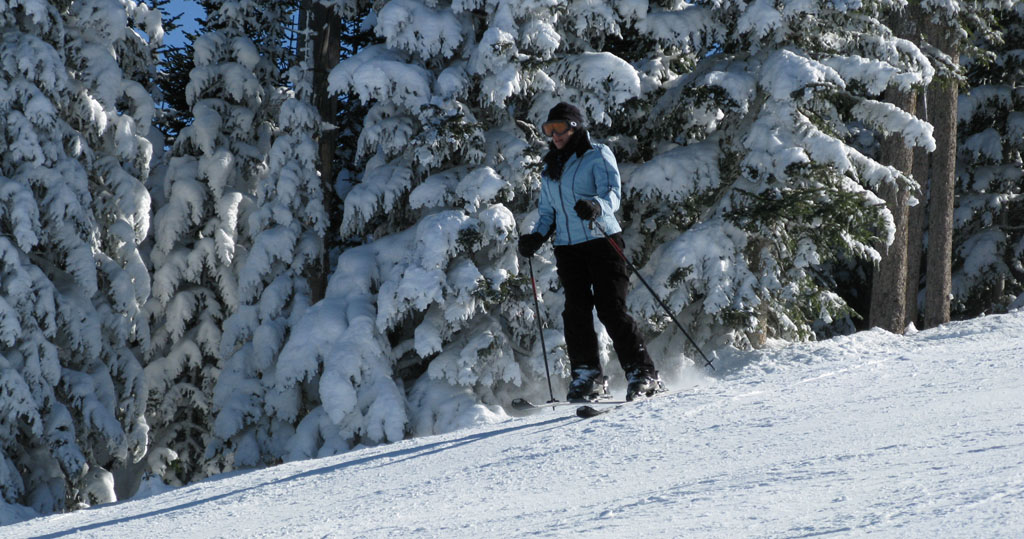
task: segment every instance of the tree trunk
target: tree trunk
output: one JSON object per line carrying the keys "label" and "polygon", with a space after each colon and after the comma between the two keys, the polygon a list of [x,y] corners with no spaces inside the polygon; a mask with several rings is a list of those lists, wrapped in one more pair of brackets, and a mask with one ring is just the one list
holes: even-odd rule
{"label": "tree trunk", "polygon": [[[907,297],[908,226],[910,193],[903,186],[892,184],[881,187],[879,195],[885,200],[894,220],[895,234],[894,242],[885,250],[873,276],[869,323],[873,327],[880,327],[894,333],[902,333],[905,329]],[[913,164],[913,149],[908,146],[901,135],[889,135],[884,138],[880,161],[910,175]],[[906,92],[895,89],[885,91],[885,100],[910,113],[914,113],[916,109],[916,91]],[[890,25],[900,37],[913,35],[914,25],[912,20],[903,13],[895,13],[890,19]]]}
{"label": "tree trunk", "polygon": [[[333,128],[339,109],[338,100],[330,95],[327,89],[329,72],[340,62],[342,22],[341,18],[333,9],[318,2],[312,2],[309,27],[313,33],[312,54],[314,63],[313,84],[313,102],[319,112],[321,120],[328,127],[322,131],[319,142],[319,154],[320,172],[325,208],[329,217],[327,235],[336,233],[340,225],[340,202],[336,196],[334,159],[338,138],[338,130]],[[325,242],[319,267],[311,280],[312,298],[314,302],[324,297],[329,276],[330,266],[329,255],[330,251],[329,242]]]}
{"label": "tree trunk", "polygon": [[[951,275],[954,198],[957,133],[957,108],[958,88],[955,80],[937,79],[928,89],[927,99],[936,142],[936,149],[932,156],[928,219],[929,217],[924,323],[924,328],[930,328],[948,322],[950,318]],[[938,25],[929,19],[924,21],[925,38],[956,61],[959,47],[954,29],[944,25]]]}
{"label": "tree trunk", "polygon": [[[907,293],[906,306],[906,318],[904,322],[904,327],[914,324],[920,327],[918,300],[921,288],[921,266],[924,253],[924,232],[927,221],[927,206],[929,182],[930,157],[928,151],[917,146],[914,150],[912,173],[914,178],[920,186],[920,190],[916,195],[918,199],[918,204],[910,208],[908,220]],[[918,94],[917,109],[917,117],[929,122],[927,107],[926,92],[921,90]]]}
{"label": "tree trunk", "polygon": [[[907,298],[907,283],[909,192],[901,186],[890,184],[882,187],[879,193],[886,202],[888,208],[893,216],[895,228],[895,237],[893,243],[883,253],[882,259],[876,267],[873,279],[869,322],[872,327],[880,327],[894,333],[903,333],[905,326]],[[913,150],[907,147],[902,136],[895,135],[884,138],[881,161],[909,174],[913,162]],[[913,93],[886,91],[888,101],[912,112],[914,101]]]}

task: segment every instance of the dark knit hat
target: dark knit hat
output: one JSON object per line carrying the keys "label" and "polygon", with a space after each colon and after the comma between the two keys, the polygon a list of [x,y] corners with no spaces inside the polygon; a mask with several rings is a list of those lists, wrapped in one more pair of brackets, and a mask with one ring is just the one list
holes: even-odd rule
{"label": "dark knit hat", "polygon": [[571,122],[575,122],[577,126],[583,126],[584,122],[583,116],[579,109],[573,105],[565,102],[561,102],[552,108],[549,112],[547,120],[548,122],[552,121],[563,120]]}

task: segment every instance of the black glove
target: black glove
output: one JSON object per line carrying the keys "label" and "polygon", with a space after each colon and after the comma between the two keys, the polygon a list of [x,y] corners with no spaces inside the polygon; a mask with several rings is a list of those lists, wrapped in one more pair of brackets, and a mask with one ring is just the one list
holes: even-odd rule
{"label": "black glove", "polygon": [[580,219],[585,220],[592,220],[601,215],[602,211],[600,205],[596,202],[592,200],[586,200],[584,199],[577,202],[574,207],[575,210]]}
{"label": "black glove", "polygon": [[521,256],[528,258],[533,256],[540,248],[547,239],[539,233],[530,233],[520,236],[518,244],[518,251]]}

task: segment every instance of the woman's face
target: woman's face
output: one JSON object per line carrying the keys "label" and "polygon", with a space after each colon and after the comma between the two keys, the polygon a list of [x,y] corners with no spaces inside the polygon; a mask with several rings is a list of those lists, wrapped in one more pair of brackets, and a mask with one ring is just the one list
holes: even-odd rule
{"label": "woman's face", "polygon": [[563,149],[573,135],[575,131],[574,129],[569,129],[561,133],[552,133],[552,140],[558,150]]}

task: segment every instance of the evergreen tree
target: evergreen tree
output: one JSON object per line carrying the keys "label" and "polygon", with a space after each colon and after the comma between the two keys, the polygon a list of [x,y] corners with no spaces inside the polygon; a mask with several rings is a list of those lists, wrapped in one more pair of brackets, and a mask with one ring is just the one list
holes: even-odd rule
{"label": "evergreen tree", "polygon": [[994,12],[997,32],[978,32],[979,40],[975,45],[988,54],[973,55],[966,67],[968,91],[960,97],[959,123],[958,180],[953,275],[953,309],[957,317],[972,317],[988,312],[1003,312],[1013,305],[1015,299],[1024,292],[1024,268],[1021,263],[1024,246],[1024,224],[1021,220],[1024,183],[1024,12],[1024,4],[1008,4]]}
{"label": "evergreen tree", "polygon": [[[156,88],[153,93],[160,104],[155,125],[165,139],[167,144],[172,144],[180,131],[191,122],[190,111],[186,99],[186,89],[191,71],[195,67],[192,43],[196,36],[185,32],[187,41],[184,45],[176,47],[167,46],[160,49],[161,69],[156,78]],[[168,32],[177,26],[175,22],[181,15],[166,18],[164,25]]]}
{"label": "evergreen tree", "polygon": [[[672,13],[655,11],[637,24],[659,43],[697,50],[699,60],[692,70],[667,83],[651,109],[641,109],[640,118],[657,118],[639,133],[658,154],[626,176],[637,257],[660,295],[711,349],[724,345],[759,346],[768,338],[802,339],[851,315],[845,300],[835,293],[831,269],[855,260],[876,261],[895,236],[892,217],[877,194],[886,186],[912,190],[914,184],[907,176],[873,158],[873,132],[901,135],[907,143],[933,148],[930,126],[878,98],[888,87],[908,91],[930,80],[933,68],[914,44],[894,36],[878,17],[895,3],[881,2],[816,4],[728,1]],[[655,356],[683,348],[686,341],[664,322],[652,297],[635,291],[631,305],[667,330],[650,346]]]}
{"label": "evergreen tree", "polygon": [[295,64],[289,47],[292,8],[278,2],[206,3],[205,31],[193,42],[195,68],[190,72],[186,95],[193,119],[182,128],[169,155],[160,206],[155,215],[154,298],[149,311],[156,321],[148,373],[154,381],[159,445],[173,450],[179,458],[177,479],[183,481],[232,468],[271,462],[293,430],[289,424],[271,421],[270,413],[299,406],[292,393],[268,394],[274,385],[277,355],[295,320],[309,303],[308,268],[319,260],[326,225],[314,138],[319,129],[319,116],[309,104],[309,66]]}
{"label": "evergreen tree", "polygon": [[[239,286],[236,311],[225,321],[221,355],[230,357],[217,382],[214,403],[218,408],[215,434],[230,442],[233,464],[246,466],[278,460],[294,431],[292,420],[302,405],[303,396],[297,388],[281,391],[276,382],[278,356],[295,323],[312,302],[310,281],[319,267],[327,223],[321,179],[318,173],[319,153],[315,139],[320,133],[320,116],[312,104],[312,79],[311,59],[288,69],[288,81],[294,90],[284,91],[270,78],[264,80],[266,100],[275,126],[274,139],[267,157],[267,173],[259,177],[252,210],[247,214],[249,235],[240,244],[245,246],[236,263]],[[283,35],[270,35],[260,41],[261,57],[275,59],[280,66],[295,61],[282,55]],[[287,28],[291,13],[282,10],[273,18],[259,22],[267,28]]]}
{"label": "evergreen tree", "polygon": [[279,375],[280,383],[317,389],[318,405],[304,416],[289,456],[296,458],[346,449],[357,443],[402,439],[406,432],[430,433],[490,415],[494,410],[476,404],[506,402],[504,390],[544,373],[538,350],[532,351],[534,320],[515,251],[517,214],[530,205],[530,191],[539,185],[537,122],[557,100],[540,64],[553,62],[559,36],[553,25],[557,8],[537,3],[437,4],[400,0],[384,4],[370,21],[385,43],[367,46],[333,70],[330,80],[334,92],[351,92],[369,107],[358,142],[357,155],[364,165],[342,190],[345,200],[341,237],[358,246],[341,253],[324,300],[313,307],[282,354],[282,362],[295,366],[288,379]]}
{"label": "evergreen tree", "polygon": [[246,224],[243,213],[248,209],[255,191],[256,175],[262,173],[271,131],[264,118],[256,118],[264,90],[253,71],[258,66],[268,68],[239,22],[231,25],[238,3],[226,3],[223,14],[209,10],[205,31],[194,41],[195,62],[185,94],[194,119],[182,129],[169,153],[165,175],[155,185],[154,245],[152,251],[153,277],[153,299],[146,308],[153,321],[153,334],[146,371],[152,385],[151,422],[154,427],[154,445],[171,448],[179,455],[178,480],[186,481],[206,473],[200,467],[213,436],[213,390],[220,372],[222,324],[236,302],[237,284],[233,267],[240,230]]}
{"label": "evergreen tree", "polygon": [[0,290],[0,385],[0,406],[4,419],[0,435],[0,488],[6,501],[28,504],[42,513],[115,500],[112,466],[143,457],[147,444],[142,370],[131,346],[146,337],[146,326],[138,314],[149,293],[149,279],[137,247],[148,232],[148,197],[142,185],[148,173],[150,147],[145,138],[153,112],[152,100],[135,77],[150,70],[149,44],[141,39],[142,31],[159,40],[161,19],[144,5],[110,0],[93,0],[58,6],[43,2],[25,2],[0,9],[3,125],[2,178]]}
{"label": "evergreen tree", "polygon": [[[124,418],[132,418],[133,428],[127,432],[136,445],[135,458],[119,462],[118,468],[131,466],[141,459],[148,443],[148,426],[143,417],[147,390],[139,361],[140,349],[149,340],[149,329],[142,309],[150,295],[150,277],[142,252],[142,244],[149,235],[151,200],[145,185],[149,175],[153,151],[151,140],[155,109],[151,91],[156,70],[156,50],[163,37],[161,14],[142,3],[105,0],[74,3],[71,10],[75,41],[69,49],[71,67],[106,112],[108,128],[104,131],[85,131],[94,158],[88,165],[92,198],[92,209],[97,227],[94,250],[99,271],[99,290],[102,300],[93,300],[99,314],[104,344],[103,360],[110,368],[120,396],[118,406]],[[115,485],[118,495],[131,494],[134,478],[117,473]],[[115,77],[114,60],[123,74],[121,81]],[[139,463],[138,467],[145,469],[146,463]]]}

